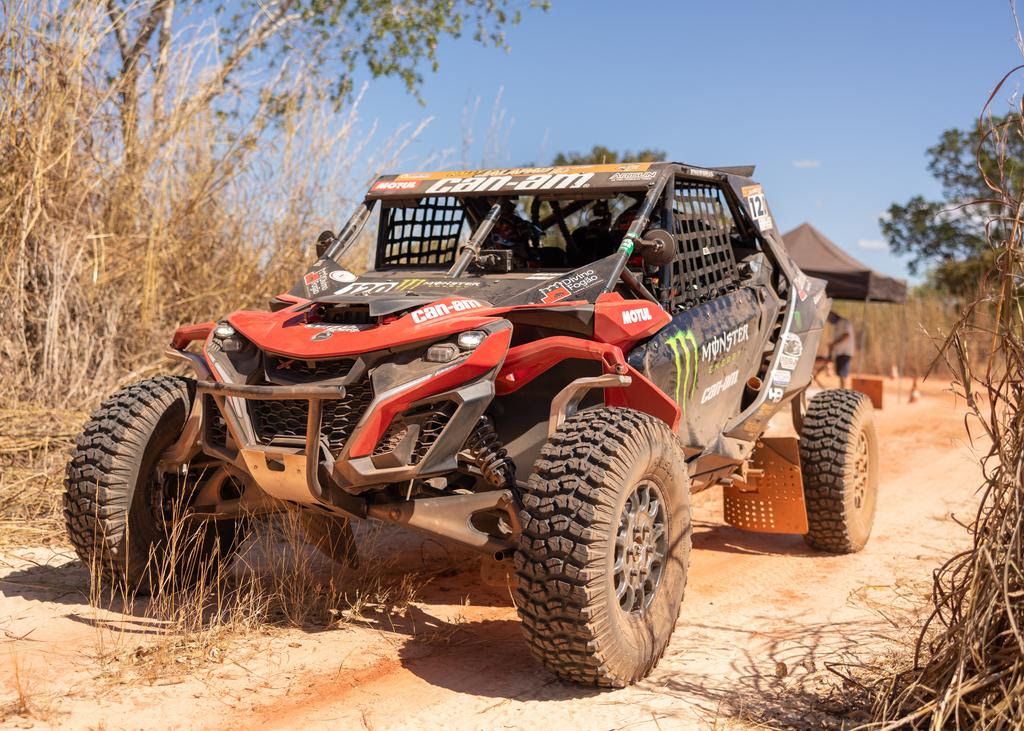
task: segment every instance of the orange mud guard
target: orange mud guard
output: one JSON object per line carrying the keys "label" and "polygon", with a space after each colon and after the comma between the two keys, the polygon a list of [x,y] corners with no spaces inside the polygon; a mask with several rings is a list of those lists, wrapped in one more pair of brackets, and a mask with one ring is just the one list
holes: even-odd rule
{"label": "orange mud guard", "polygon": [[755,532],[786,534],[804,534],[809,531],[800,465],[798,440],[793,437],[762,437],[758,441],[750,460],[745,483],[736,478],[724,490],[724,518],[727,523],[739,529]]}

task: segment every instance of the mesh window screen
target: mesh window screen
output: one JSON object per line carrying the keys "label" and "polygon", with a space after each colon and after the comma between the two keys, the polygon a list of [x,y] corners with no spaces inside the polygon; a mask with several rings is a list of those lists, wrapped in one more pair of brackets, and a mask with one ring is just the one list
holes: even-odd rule
{"label": "mesh window screen", "polygon": [[454,262],[464,222],[464,210],[458,200],[452,197],[424,197],[414,206],[391,207],[383,209],[382,222],[379,232],[377,268],[433,266],[449,266]]}
{"label": "mesh window screen", "polygon": [[675,181],[673,212],[674,231],[679,244],[679,254],[672,264],[672,281],[679,283],[681,290],[672,305],[689,307],[716,297],[736,287],[738,274],[730,237],[734,222],[730,210],[721,190],[713,186],[689,181]]}

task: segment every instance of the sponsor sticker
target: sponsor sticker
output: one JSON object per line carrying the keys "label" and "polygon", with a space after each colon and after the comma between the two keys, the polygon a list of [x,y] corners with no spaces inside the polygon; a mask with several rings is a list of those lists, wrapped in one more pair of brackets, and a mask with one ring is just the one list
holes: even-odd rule
{"label": "sponsor sticker", "polygon": [[321,268],[315,271],[307,273],[304,277],[304,282],[307,292],[311,297],[326,291],[328,287],[328,278],[326,268]]}
{"label": "sponsor sticker", "polygon": [[739,370],[734,370],[708,386],[703,392],[701,400],[701,405],[715,398],[733,386],[738,382]]}
{"label": "sponsor sticker", "polygon": [[689,398],[693,396],[696,389],[699,363],[699,353],[696,339],[690,330],[678,330],[665,341],[673,353],[676,376],[675,399],[684,413]]}
{"label": "sponsor sticker", "polygon": [[621,313],[623,324],[636,324],[642,322],[654,320],[648,307],[643,307],[627,310],[623,310]]}
{"label": "sponsor sticker", "polygon": [[793,333],[785,333],[783,341],[783,345],[779,363],[780,367],[790,371],[796,368],[799,360],[803,353],[803,343],[799,336]]}
{"label": "sponsor sticker", "polygon": [[741,190],[741,194],[745,199],[751,215],[761,232],[765,232],[774,228],[773,221],[768,209],[762,186],[756,185],[744,186]]}
{"label": "sponsor sticker", "polygon": [[[350,333],[355,332],[359,332],[365,329],[369,329],[372,325],[357,325],[347,324],[337,325],[325,323],[308,323],[303,326],[310,329],[318,330],[311,336],[311,341],[323,341],[329,339],[335,332],[345,332]],[[291,361],[288,361],[290,367]]]}
{"label": "sponsor sticker", "polygon": [[772,382],[775,385],[787,386],[790,384],[792,375],[789,370],[777,369],[773,371]]}
{"label": "sponsor sticker", "polygon": [[372,190],[379,191],[413,190],[420,184],[421,180],[415,179],[397,180],[379,181],[373,185]]}
{"label": "sponsor sticker", "polygon": [[449,303],[438,303],[421,308],[412,312],[411,315],[413,322],[419,324],[434,319],[456,313],[479,308],[484,306],[480,301],[469,299],[454,300]]}
{"label": "sponsor sticker", "polygon": [[599,278],[593,269],[589,269],[560,279],[549,285],[540,289],[541,302],[547,304],[553,303],[568,298],[573,294],[584,290],[598,282]]}
{"label": "sponsor sticker", "polygon": [[657,171],[649,171],[645,172],[620,172],[609,175],[609,182],[624,182],[647,181],[654,179],[657,175]]}
{"label": "sponsor sticker", "polygon": [[715,336],[701,345],[701,359],[706,362],[715,360],[729,353],[733,348],[749,339],[749,322]]}
{"label": "sponsor sticker", "polygon": [[773,386],[768,389],[767,396],[768,400],[774,403],[777,403],[781,401],[785,393],[783,387]]}
{"label": "sponsor sticker", "polygon": [[794,278],[794,283],[798,296],[801,301],[805,301],[808,295],[809,279],[802,273]]}
{"label": "sponsor sticker", "polygon": [[369,295],[386,293],[395,289],[398,283],[393,281],[373,282],[364,281],[362,282],[356,281],[338,289],[334,294],[341,295],[345,294],[362,295]]}
{"label": "sponsor sticker", "polygon": [[329,278],[336,282],[343,283],[347,283],[355,281],[356,275],[344,269],[336,269],[338,270],[333,270],[328,274]]}
{"label": "sponsor sticker", "polygon": [[457,177],[448,177],[439,179],[424,191],[427,194],[461,193],[509,190],[521,191],[526,190],[549,190],[572,189],[587,187],[595,173],[552,172],[528,175],[524,177],[511,174],[485,175],[461,178]]}

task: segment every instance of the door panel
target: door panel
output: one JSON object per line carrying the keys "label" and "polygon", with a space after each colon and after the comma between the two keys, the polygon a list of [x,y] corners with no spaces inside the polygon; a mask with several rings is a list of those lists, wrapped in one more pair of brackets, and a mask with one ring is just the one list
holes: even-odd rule
{"label": "door panel", "polygon": [[764,337],[760,308],[754,290],[743,288],[674,315],[670,323],[649,341],[631,351],[628,358],[631,365],[639,370],[679,404],[681,412],[680,436],[688,446],[703,447],[716,437],[727,420],[738,414],[747,379],[756,373],[761,360]]}

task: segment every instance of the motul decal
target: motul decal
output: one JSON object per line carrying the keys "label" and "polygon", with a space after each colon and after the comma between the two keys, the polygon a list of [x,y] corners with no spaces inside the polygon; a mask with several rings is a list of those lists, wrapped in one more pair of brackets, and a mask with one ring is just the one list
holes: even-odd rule
{"label": "motul decal", "polygon": [[389,181],[379,181],[372,186],[372,190],[377,191],[408,190],[413,190],[420,184],[421,180],[391,180]]}
{"label": "motul decal", "polygon": [[593,177],[594,173],[567,173],[540,174],[530,175],[524,178],[511,175],[502,175],[462,178],[448,177],[440,179],[424,191],[426,194],[475,192],[507,190],[549,190],[585,187],[586,183]]}
{"label": "motul decal", "polygon": [[642,307],[628,310],[623,310],[621,313],[623,324],[636,324],[642,322],[654,320],[648,307]]}
{"label": "motul decal", "polygon": [[454,300],[449,303],[438,303],[421,308],[412,312],[411,314],[413,322],[418,324],[454,313],[462,312],[482,307],[484,306],[480,301],[469,299],[461,299],[459,300]]}
{"label": "motul decal", "polygon": [[737,345],[749,340],[749,322],[718,335],[701,345],[701,356],[704,361],[712,361],[728,353]]}

